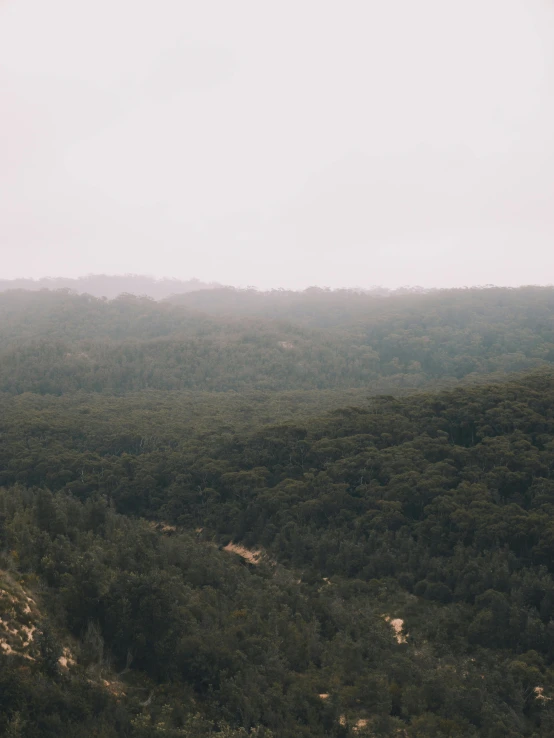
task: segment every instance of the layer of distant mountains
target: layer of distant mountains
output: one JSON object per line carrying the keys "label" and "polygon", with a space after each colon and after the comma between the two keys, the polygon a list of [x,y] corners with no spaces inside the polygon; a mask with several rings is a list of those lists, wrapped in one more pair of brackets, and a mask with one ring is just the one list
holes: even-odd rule
{"label": "layer of distant mountains", "polygon": [[[92,274],[76,278],[54,277],[46,277],[38,279],[21,278],[15,279],[0,279],[0,292],[13,289],[38,291],[46,289],[51,290],[65,289],[80,294],[89,294],[95,297],[113,299],[122,294],[131,294],[139,296],[148,296],[157,300],[162,300],[176,295],[204,290],[222,288],[221,284],[214,282],[205,282],[195,278],[184,280],[172,278],[156,278],[148,276],[131,274],[117,275]],[[355,290],[359,292],[370,292],[374,294],[389,294],[391,290],[379,287],[372,287],[368,290]],[[393,292],[424,292],[423,288],[402,288]]]}
{"label": "layer of distant mountains", "polygon": [[85,293],[98,297],[104,297],[112,299],[122,294],[146,295],[158,300],[177,294],[181,294],[221,286],[215,283],[206,283],[194,278],[187,280],[183,280],[168,278],[157,279],[149,276],[130,274],[120,275],[99,275],[93,274],[76,278],[54,277],[45,277],[37,280],[25,278],[11,279],[0,279],[0,291],[15,289],[32,290],[40,290],[47,289],[52,290],[67,289],[81,294]]}

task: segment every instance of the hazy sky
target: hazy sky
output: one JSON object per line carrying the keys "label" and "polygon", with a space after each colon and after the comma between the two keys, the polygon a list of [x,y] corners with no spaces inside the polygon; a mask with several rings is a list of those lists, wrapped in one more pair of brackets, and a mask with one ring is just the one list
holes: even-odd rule
{"label": "hazy sky", "polygon": [[267,287],[403,285],[452,286],[483,284],[554,283],[554,0],[156,0],[0,0],[0,277],[76,276],[91,272],[135,272]]}

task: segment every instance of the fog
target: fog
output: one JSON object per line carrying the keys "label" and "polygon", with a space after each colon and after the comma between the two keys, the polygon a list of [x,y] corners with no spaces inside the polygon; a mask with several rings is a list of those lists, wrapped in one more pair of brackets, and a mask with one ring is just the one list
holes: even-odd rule
{"label": "fog", "polygon": [[138,273],[263,287],[409,285],[436,286],[544,284],[554,282],[554,3],[549,0],[289,0],[201,0],[94,0],[0,0],[0,277],[76,276],[89,273]]}

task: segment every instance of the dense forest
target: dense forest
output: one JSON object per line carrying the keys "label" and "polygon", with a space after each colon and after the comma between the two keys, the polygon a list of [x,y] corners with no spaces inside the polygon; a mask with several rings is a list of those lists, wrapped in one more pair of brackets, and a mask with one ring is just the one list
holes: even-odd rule
{"label": "dense forest", "polygon": [[488,375],[528,370],[554,362],[554,288],[455,290],[388,296],[342,291],[309,290],[289,300],[288,294],[218,289],[199,291],[180,296],[178,304],[125,295],[110,301],[63,291],[9,291],[0,293],[0,391],[15,393],[29,392],[59,394],[78,390],[121,394],[142,389],[212,391],[267,391],[364,389],[365,394],[396,393],[426,387],[443,387]]}
{"label": "dense forest", "polygon": [[0,734],[13,737],[150,738],[155,736],[293,738],[400,736],[407,738],[547,738],[554,735],[554,367],[554,289],[451,291],[387,296],[311,291],[294,296],[211,290],[160,303],[127,295],[111,301],[65,292],[6,292],[0,296]]}

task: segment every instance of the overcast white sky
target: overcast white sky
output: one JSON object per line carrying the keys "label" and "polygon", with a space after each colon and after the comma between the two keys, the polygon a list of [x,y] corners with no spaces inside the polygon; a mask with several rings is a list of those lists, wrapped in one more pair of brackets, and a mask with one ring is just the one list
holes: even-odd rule
{"label": "overcast white sky", "polygon": [[271,287],[403,285],[450,286],[485,284],[554,283],[554,0],[159,0],[0,0],[0,277],[77,276],[92,272],[131,272]]}

